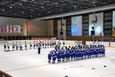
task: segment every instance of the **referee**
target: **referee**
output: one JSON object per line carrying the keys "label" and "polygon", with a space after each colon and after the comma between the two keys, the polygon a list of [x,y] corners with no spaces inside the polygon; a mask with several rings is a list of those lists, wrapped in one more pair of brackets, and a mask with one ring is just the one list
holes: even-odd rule
{"label": "referee", "polygon": [[38,54],[40,54],[41,50],[41,46],[39,42],[38,44]]}

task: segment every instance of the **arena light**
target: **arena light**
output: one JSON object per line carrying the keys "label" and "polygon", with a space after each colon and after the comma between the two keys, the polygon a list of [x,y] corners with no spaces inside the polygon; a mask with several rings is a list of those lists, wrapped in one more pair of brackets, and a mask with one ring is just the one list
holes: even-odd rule
{"label": "arena light", "polygon": [[5,10],[6,9],[2,9],[3,13]]}
{"label": "arena light", "polygon": [[42,6],[41,8],[43,9],[45,7]]}
{"label": "arena light", "polygon": [[32,0],[30,1],[34,1],[36,0]]}
{"label": "arena light", "polygon": [[14,8],[12,6],[9,8]]}
{"label": "arena light", "polygon": [[29,0],[20,0],[23,2],[27,2]]}
{"label": "arena light", "polygon": [[19,5],[22,6],[21,2]]}
{"label": "arena light", "polygon": [[24,14],[24,12],[21,13]]}

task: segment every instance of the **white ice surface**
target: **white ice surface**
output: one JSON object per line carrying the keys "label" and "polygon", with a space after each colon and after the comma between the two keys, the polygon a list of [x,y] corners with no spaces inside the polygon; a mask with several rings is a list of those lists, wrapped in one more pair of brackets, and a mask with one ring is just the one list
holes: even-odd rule
{"label": "white ice surface", "polygon": [[[21,51],[5,52],[3,50],[3,46],[0,46],[0,70],[1,70],[13,76],[14,77],[63,77],[67,75],[69,76],[67,77],[115,77],[115,48],[107,48],[106,51],[106,57],[100,58],[91,59],[76,61],[64,63],[56,64],[48,64],[47,61],[47,53],[52,49],[50,48],[46,49],[42,49],[41,54],[42,55],[38,55],[36,50]],[[105,64],[108,67],[104,67]],[[95,68],[94,70],[91,68]]]}

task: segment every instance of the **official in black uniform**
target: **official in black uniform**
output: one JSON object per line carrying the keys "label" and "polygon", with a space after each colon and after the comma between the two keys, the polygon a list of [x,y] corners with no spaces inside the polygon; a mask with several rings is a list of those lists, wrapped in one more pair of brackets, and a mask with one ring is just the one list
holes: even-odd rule
{"label": "official in black uniform", "polygon": [[38,43],[38,54],[40,54],[41,50],[41,45],[42,44]]}

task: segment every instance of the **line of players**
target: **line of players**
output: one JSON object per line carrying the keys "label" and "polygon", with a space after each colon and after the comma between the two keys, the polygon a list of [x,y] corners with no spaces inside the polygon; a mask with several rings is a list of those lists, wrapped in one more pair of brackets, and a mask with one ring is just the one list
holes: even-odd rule
{"label": "line of players", "polygon": [[21,42],[13,42],[15,41],[9,43],[9,42],[4,43],[4,51],[8,52],[9,51],[16,51],[21,50],[19,51],[23,50],[27,50],[31,49],[29,50],[38,48],[38,46],[41,46],[41,48],[45,48],[54,47],[56,43],[55,41],[50,42],[52,41],[46,42],[38,41],[40,42],[36,41],[35,41],[28,43],[25,41],[23,45]]}
{"label": "line of players", "polygon": [[70,61],[79,60],[91,58],[100,57],[104,57],[105,55],[105,49],[104,45],[89,45],[91,46],[86,45],[82,46],[84,45],[79,45],[77,46],[73,46],[65,47],[67,46],[59,47],[59,46],[54,49],[55,50],[50,51],[50,53],[48,55],[48,63],[53,63],[54,64],[55,63],[66,62]]}

